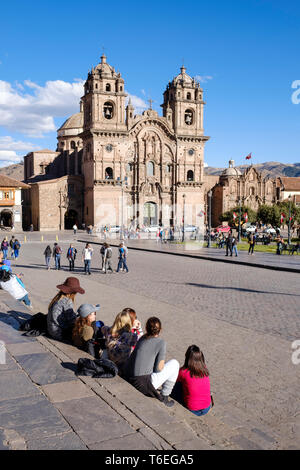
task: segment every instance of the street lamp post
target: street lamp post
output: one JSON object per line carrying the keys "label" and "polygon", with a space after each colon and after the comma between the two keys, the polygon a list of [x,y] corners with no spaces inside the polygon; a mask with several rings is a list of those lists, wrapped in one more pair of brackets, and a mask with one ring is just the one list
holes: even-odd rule
{"label": "street lamp post", "polygon": [[291,193],[288,198],[289,200],[289,213],[288,230],[288,245],[290,245],[291,241]]}
{"label": "street lamp post", "polygon": [[124,186],[127,186],[128,184],[127,180],[128,180],[127,176],[123,179],[122,180],[119,176],[117,179],[117,185],[119,185],[121,186],[122,196],[121,195],[122,201],[122,207],[121,212],[122,210],[121,217],[121,223],[120,238],[120,240],[123,235],[124,225],[123,219],[124,209],[123,194],[124,190]]}
{"label": "street lamp post", "polygon": [[185,229],[184,231],[185,225],[185,194],[182,195],[183,201],[183,209],[182,226],[182,242],[184,242],[185,238]]}
{"label": "street lamp post", "polygon": [[211,244],[211,204],[212,192],[211,189],[208,193],[209,201],[209,210],[208,227],[208,240],[207,247],[210,248]]}

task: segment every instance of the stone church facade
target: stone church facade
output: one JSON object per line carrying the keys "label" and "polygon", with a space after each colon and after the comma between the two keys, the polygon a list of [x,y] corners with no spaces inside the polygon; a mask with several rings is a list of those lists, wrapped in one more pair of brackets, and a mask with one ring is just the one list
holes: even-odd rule
{"label": "stone church facade", "polygon": [[24,225],[33,223],[35,230],[67,228],[73,223],[99,226],[110,224],[137,226],[163,224],[167,226],[182,225],[183,209],[186,224],[203,225],[204,220],[200,213],[204,208],[204,147],[209,137],[204,135],[203,122],[203,112],[204,108],[203,91],[198,83],[186,73],[185,67],[181,67],[181,71],[167,86],[163,96],[162,117],[151,106],[140,115],[135,115],[131,102],[125,103],[126,97],[124,81],[120,73],[107,63],[106,56],[102,55],[101,62],[88,73],[80,106],[80,112],[70,117],[58,131],[58,145],[55,153],[48,150],[30,153],[24,157],[25,180],[33,188],[25,204],[26,221]]}

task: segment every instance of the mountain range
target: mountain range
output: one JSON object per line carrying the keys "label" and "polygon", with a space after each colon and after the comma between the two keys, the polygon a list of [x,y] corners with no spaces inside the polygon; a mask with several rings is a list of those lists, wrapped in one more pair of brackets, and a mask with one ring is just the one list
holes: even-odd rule
{"label": "mountain range", "polygon": [[[253,165],[258,171],[263,173],[263,175],[268,177],[273,178],[281,176],[294,177],[300,177],[300,163],[290,164],[285,164],[278,162],[267,162]],[[15,164],[0,168],[0,173],[20,181],[22,181],[24,177],[24,166],[23,162],[21,163]],[[220,175],[225,168],[218,168],[209,166],[204,169],[206,175]],[[243,171],[250,166],[249,165],[242,165],[235,167]]]}

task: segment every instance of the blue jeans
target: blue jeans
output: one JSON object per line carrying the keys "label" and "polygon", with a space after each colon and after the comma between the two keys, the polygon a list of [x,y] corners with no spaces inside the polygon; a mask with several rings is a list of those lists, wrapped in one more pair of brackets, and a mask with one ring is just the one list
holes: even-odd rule
{"label": "blue jeans", "polygon": [[51,257],[45,257],[46,265],[48,269],[50,266],[50,261]]}
{"label": "blue jeans", "polygon": [[198,416],[201,416],[207,414],[210,409],[211,409],[211,405],[205,409],[199,410],[188,410],[190,411],[194,414]]}
{"label": "blue jeans", "polygon": [[3,258],[4,260],[7,259],[8,251],[8,249],[4,249],[2,250],[3,252]]}
{"label": "blue jeans", "polygon": [[30,300],[29,299],[28,294],[27,294],[22,298],[17,300],[24,302],[25,305],[30,306],[31,304]]}
{"label": "blue jeans", "polygon": [[90,275],[91,271],[90,273],[90,268],[91,260],[84,260],[84,272],[88,272]]}
{"label": "blue jeans", "polygon": [[233,247],[233,251],[234,251],[236,256],[238,256],[237,246],[235,244]]}
{"label": "blue jeans", "polygon": [[119,258],[118,266],[116,272],[119,272],[120,268],[121,268],[125,269],[128,273],[128,266],[127,268],[126,258]]}
{"label": "blue jeans", "polygon": [[19,250],[18,249],[14,249],[14,253],[15,259],[17,259],[19,255]]}
{"label": "blue jeans", "polygon": [[60,260],[61,256],[60,254],[56,254],[55,257],[55,265],[56,269],[60,269]]}

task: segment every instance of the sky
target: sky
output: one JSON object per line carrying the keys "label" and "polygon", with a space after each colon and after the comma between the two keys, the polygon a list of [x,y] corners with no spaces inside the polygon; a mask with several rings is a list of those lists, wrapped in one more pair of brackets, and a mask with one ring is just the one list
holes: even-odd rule
{"label": "sky", "polygon": [[204,157],[206,165],[224,168],[232,158],[237,166],[246,163],[245,157],[252,152],[252,164],[273,161],[285,163],[300,163],[300,66],[299,55],[300,33],[300,2],[296,0],[218,0],[202,1],[154,0],[150,2],[90,0],[86,3],[76,0],[16,0],[12,3],[2,1],[0,23],[0,167],[20,161],[30,151],[47,148],[56,150],[56,130],[70,115],[79,111],[79,103],[88,71],[100,62],[101,54],[105,52],[108,63],[120,71],[125,81],[125,88],[139,114],[148,107],[150,97],[154,102],[152,107],[162,115],[163,93],[168,83],[178,74],[183,62],[189,75],[198,79],[204,91],[204,133],[211,138],[206,144]]}

